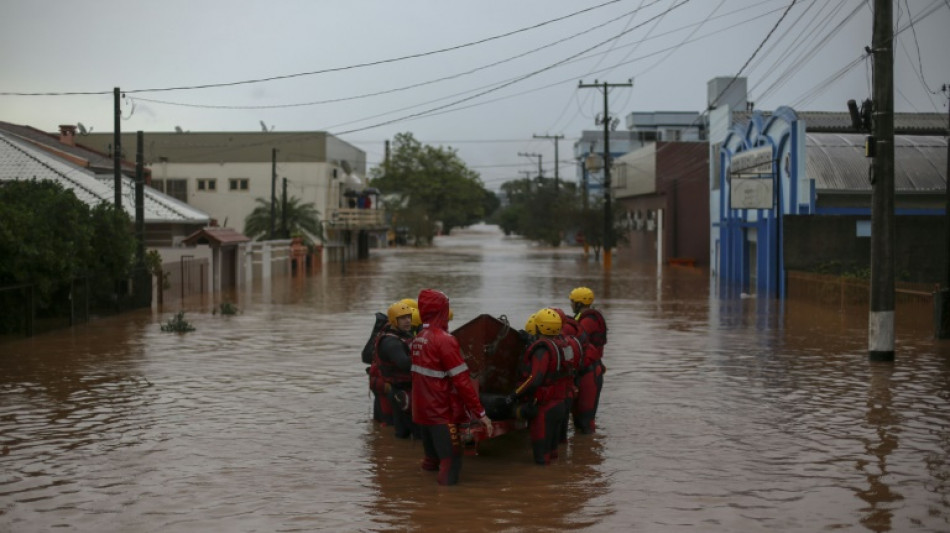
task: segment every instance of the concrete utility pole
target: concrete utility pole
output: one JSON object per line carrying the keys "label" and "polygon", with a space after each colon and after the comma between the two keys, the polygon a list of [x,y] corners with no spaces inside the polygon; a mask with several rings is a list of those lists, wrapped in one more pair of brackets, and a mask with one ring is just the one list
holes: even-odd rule
{"label": "concrete utility pole", "polygon": [[604,255],[604,270],[610,270],[612,261],[611,250],[613,242],[613,217],[611,205],[610,153],[609,148],[610,119],[608,95],[610,87],[633,87],[632,79],[626,83],[612,84],[607,82],[599,83],[596,79],[594,84],[587,84],[579,83],[579,88],[597,88],[602,89],[604,101],[604,116],[603,120],[604,132],[604,153],[603,157],[604,173],[604,241],[603,245]]}
{"label": "concrete utility pole", "polygon": [[563,139],[565,135],[538,135],[534,134],[532,138],[541,139],[553,139],[555,147],[554,157],[555,161],[554,169],[555,191],[556,193],[559,189],[559,153],[558,149],[559,145],[559,139]]}
{"label": "concrete utility pole", "polygon": [[121,119],[120,88],[114,87],[114,132],[113,151],[114,173],[114,203],[117,210],[121,208],[121,192],[122,188],[121,175],[121,128],[120,123]]}
{"label": "concrete utility pole", "polygon": [[271,201],[270,216],[269,239],[275,239],[275,222],[276,214],[275,216],[276,194],[276,168],[277,148],[272,148],[272,172]]}
{"label": "concrete utility pole", "polygon": [[872,152],[872,213],[870,305],[868,339],[869,360],[874,361],[894,361],[895,266],[893,253],[895,236],[893,90],[893,37],[892,0],[875,0],[872,39],[873,68],[872,83],[873,87],[872,132],[869,148]]}

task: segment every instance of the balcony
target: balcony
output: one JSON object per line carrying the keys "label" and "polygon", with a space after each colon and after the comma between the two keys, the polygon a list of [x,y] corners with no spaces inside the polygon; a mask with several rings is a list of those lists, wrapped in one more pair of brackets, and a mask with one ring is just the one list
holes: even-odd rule
{"label": "balcony", "polygon": [[325,223],[327,229],[334,230],[377,230],[386,228],[385,216],[385,211],[372,208],[368,209],[352,208],[340,208],[329,210],[327,219]]}

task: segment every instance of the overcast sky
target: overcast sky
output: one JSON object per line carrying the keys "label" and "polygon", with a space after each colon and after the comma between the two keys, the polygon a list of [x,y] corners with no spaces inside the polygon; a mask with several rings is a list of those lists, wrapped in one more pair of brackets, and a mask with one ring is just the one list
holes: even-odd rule
{"label": "overcast sky", "polygon": [[[861,59],[872,33],[871,0],[799,0],[789,9],[790,0],[482,0],[475,2],[436,0],[269,0],[56,1],[4,0],[0,15],[0,93],[100,93],[90,95],[0,96],[0,120],[55,132],[59,124],[78,124],[97,132],[113,131],[113,86],[125,90],[123,131],[261,131],[260,121],[276,131],[328,131],[366,151],[370,168],[383,160],[385,140],[408,131],[423,143],[454,147],[491,190],[537,166],[537,159],[518,156],[519,152],[541,153],[546,175],[554,175],[554,140],[533,140],[532,135],[563,135],[559,153],[561,177],[574,177],[573,144],[583,130],[598,130],[593,121],[604,105],[600,90],[578,88],[578,81],[633,82],[633,87],[610,90],[611,114],[622,120],[632,111],[703,111],[709,79],[740,74],[748,79],[749,98],[759,110],[787,104],[799,110],[846,111],[846,100],[870,97],[871,61]],[[947,112],[946,94],[939,91],[950,78],[950,0],[896,0],[895,103],[897,111]]]}

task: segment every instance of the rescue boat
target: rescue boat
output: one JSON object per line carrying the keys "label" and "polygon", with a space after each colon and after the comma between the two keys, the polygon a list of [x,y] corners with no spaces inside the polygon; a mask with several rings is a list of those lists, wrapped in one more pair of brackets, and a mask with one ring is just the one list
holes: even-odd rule
{"label": "rescue boat", "polygon": [[[509,407],[504,406],[503,399],[517,387],[519,379],[519,363],[527,346],[516,329],[512,328],[504,315],[497,318],[487,314],[482,314],[457,328],[450,333],[458,340],[461,354],[467,365],[471,376],[476,385],[482,405],[493,422],[493,431],[492,438],[526,427],[526,421],[512,417]],[[474,422],[462,427],[462,438],[466,443],[477,445],[481,441],[489,438],[484,427]]]}

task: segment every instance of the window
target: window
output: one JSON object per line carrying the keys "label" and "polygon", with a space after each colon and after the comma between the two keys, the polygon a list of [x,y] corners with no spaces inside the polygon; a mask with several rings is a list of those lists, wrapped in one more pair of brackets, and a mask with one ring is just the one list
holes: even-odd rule
{"label": "window", "polygon": [[637,132],[639,140],[641,144],[648,142],[652,142],[657,140],[657,131],[641,131]]}
{"label": "window", "polygon": [[229,178],[229,190],[234,191],[248,191],[249,183],[249,178]]}
{"label": "window", "polygon": [[188,179],[165,179],[165,192],[166,194],[183,202],[187,202],[187,192],[188,188],[187,185]]}
{"label": "window", "polygon": [[197,190],[202,191],[216,191],[216,178],[207,178],[203,179],[197,179]]}
{"label": "window", "polygon": [[151,180],[151,184],[150,186],[156,190],[163,192],[165,191],[165,185],[164,180],[158,179],[153,179]]}

